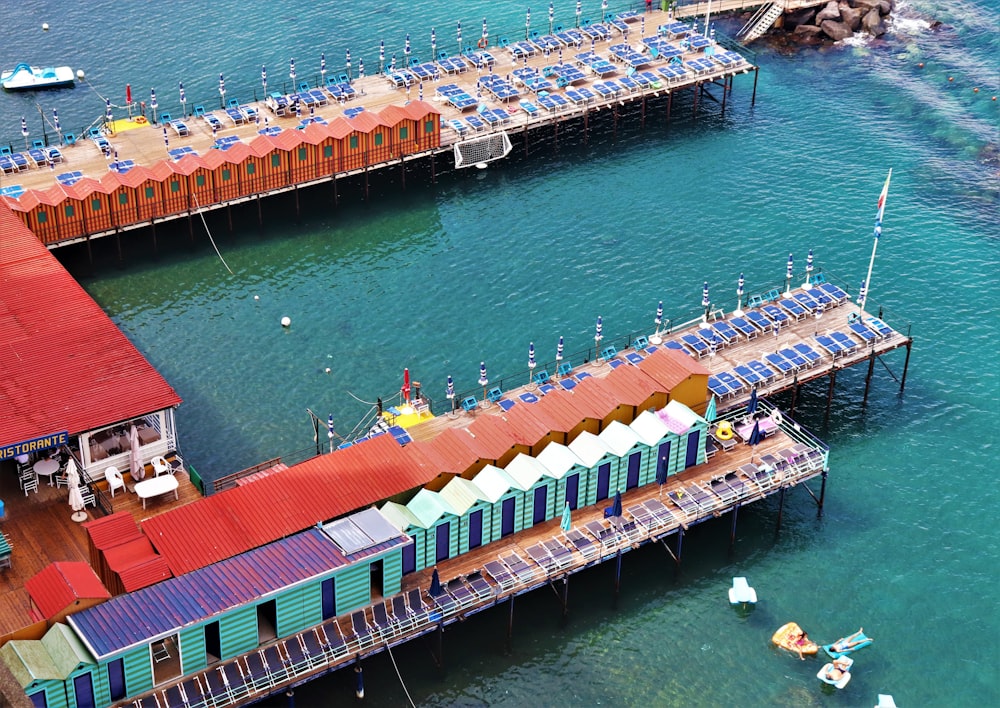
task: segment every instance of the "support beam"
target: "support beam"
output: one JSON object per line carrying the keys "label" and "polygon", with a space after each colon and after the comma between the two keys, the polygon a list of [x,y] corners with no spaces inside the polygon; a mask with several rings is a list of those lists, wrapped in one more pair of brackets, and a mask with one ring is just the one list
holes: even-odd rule
{"label": "support beam", "polygon": [[733,552],[735,541],[739,505],[733,507],[731,514],[732,517],[731,524],[729,546],[728,550],[730,554]]}
{"label": "support beam", "polygon": [[752,93],[751,104],[752,108],[755,104],[757,86],[759,75],[759,67],[754,67],[754,81]]}
{"label": "support beam", "polygon": [[782,486],[780,490],[779,497],[779,506],[777,519],[776,526],[776,533],[780,530],[782,522],[783,508],[783,504],[785,495],[786,487]]}
{"label": "support beam", "polygon": [[617,602],[620,590],[621,567],[622,559],[622,553],[620,548],[618,549],[615,564],[614,594],[615,601]]}
{"label": "support beam", "polygon": [[900,386],[900,393],[902,393],[905,387],[905,385],[912,345],[912,339],[907,342],[906,347],[907,351],[904,363],[904,368],[901,379]]}
{"label": "support beam", "polygon": [[820,496],[818,502],[818,516],[822,515],[823,506],[824,506],[826,486],[828,477],[828,470],[824,469],[821,476],[822,481],[821,486]]}
{"label": "support beam", "polygon": [[512,640],[514,611],[514,603],[515,595],[511,594],[508,601],[509,608],[506,635],[506,648],[508,653],[512,651]]}
{"label": "support beam", "polygon": [[834,366],[829,373],[829,378],[828,395],[826,405],[824,420],[824,425],[828,425],[835,384],[837,370]]}
{"label": "support beam", "polygon": [[356,683],[356,698],[360,700],[364,698],[365,693],[364,684],[363,669],[360,662],[360,657],[356,660],[354,668]]}
{"label": "support beam", "polygon": [[866,405],[873,373],[876,358],[876,354],[873,348],[869,358],[869,364],[866,376],[862,405]]}

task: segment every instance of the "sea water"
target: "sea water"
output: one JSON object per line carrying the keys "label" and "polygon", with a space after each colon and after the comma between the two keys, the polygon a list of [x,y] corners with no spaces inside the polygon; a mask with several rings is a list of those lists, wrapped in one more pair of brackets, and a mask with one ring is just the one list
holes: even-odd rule
{"label": "sea water", "polygon": [[[307,194],[299,221],[289,199],[266,202],[263,230],[243,212],[232,235],[220,214],[207,221],[230,275],[199,225],[193,247],[184,228],[159,230],[159,255],[153,256],[148,233],[126,236],[125,265],[118,268],[112,244],[95,244],[98,266],[89,268],[78,250],[60,254],[82,283],[185,400],[177,413],[182,453],[209,480],[274,456],[296,458],[317,445],[308,409],[346,434],[377,398],[398,391],[404,366],[441,403],[447,375],[474,394],[482,360],[492,379],[526,372],[528,342],[549,362],[560,334],[580,364],[601,314],[606,336],[651,329],[657,301],[678,320],[697,314],[704,280],[715,304],[731,310],[741,271],[751,292],[781,283],[789,251],[799,272],[811,247],[819,265],[856,291],[869,262],[877,197],[890,167],[894,172],[868,301],[915,338],[905,392],[898,393],[905,349],[886,355],[876,369],[867,407],[861,405],[866,366],[839,374],[830,419],[825,416],[826,380],[805,386],[795,417],[831,445],[831,469],[823,514],[801,488],[787,496],[779,533],[775,498],[741,510],[734,551],[728,554],[729,518],[702,525],[687,535],[679,574],[662,548],[648,547],[624,557],[621,595],[615,602],[610,565],[572,577],[568,620],[547,591],[516,600],[512,646],[505,647],[506,606],[447,629],[442,670],[435,667],[422,640],[364,662],[368,705],[438,705],[874,705],[878,693],[891,693],[900,706],[974,706],[998,703],[997,509],[998,225],[998,22],[992,2],[963,0],[942,6],[919,0],[899,4],[887,38],[787,53],[758,46],[757,104],[751,107],[752,76],[737,79],[726,108],[678,95],[669,123],[662,104],[640,119],[594,120],[589,134],[529,135],[529,156],[516,136],[514,154],[486,170],[445,175],[437,184],[382,176],[366,203],[355,184],[331,207],[328,186]],[[0,98],[0,132],[17,146],[20,115],[27,114],[33,137],[54,108],[76,130],[104,114],[103,95],[121,105],[128,82],[137,101],[156,88],[161,109],[178,112],[176,83],[184,80],[190,103],[218,103],[217,73],[226,73],[227,95],[246,100],[258,92],[261,63],[279,89],[294,56],[299,76],[315,82],[321,51],[339,74],[345,48],[375,72],[380,38],[401,62],[407,30],[417,56],[427,57],[432,26],[440,49],[451,46],[460,19],[466,44],[478,39],[486,15],[492,36],[524,33],[524,7],[491,3],[242,3],[220,0],[189,14],[162,2],[129,5],[95,0],[70,7],[50,1],[16,5],[5,10],[8,58],[85,68],[88,82],[70,91]],[[770,646],[770,634],[791,619],[825,642],[863,627],[876,643],[858,653],[851,683],[838,692],[815,679],[822,659],[799,660]],[[297,706],[353,702],[354,676],[349,669],[297,690]],[[749,615],[732,610],[725,594],[733,575],[746,575],[761,599]],[[548,29],[547,7],[533,7],[532,28]],[[574,25],[573,4],[557,5],[557,22]]]}

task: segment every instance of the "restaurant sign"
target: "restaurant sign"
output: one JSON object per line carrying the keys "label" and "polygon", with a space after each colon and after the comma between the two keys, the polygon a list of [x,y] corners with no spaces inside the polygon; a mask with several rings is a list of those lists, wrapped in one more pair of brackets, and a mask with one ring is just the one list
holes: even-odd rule
{"label": "restaurant sign", "polygon": [[5,460],[12,459],[20,455],[24,455],[41,450],[68,444],[68,431],[64,431],[33,439],[0,447],[0,460]]}

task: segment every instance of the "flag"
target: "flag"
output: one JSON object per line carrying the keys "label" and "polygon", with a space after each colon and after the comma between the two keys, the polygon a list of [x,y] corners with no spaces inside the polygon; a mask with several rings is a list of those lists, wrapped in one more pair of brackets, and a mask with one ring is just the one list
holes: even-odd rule
{"label": "flag", "polygon": [[876,225],[876,239],[880,234],[880,229],[883,218],[886,200],[892,173],[891,167],[882,190],[878,199]]}

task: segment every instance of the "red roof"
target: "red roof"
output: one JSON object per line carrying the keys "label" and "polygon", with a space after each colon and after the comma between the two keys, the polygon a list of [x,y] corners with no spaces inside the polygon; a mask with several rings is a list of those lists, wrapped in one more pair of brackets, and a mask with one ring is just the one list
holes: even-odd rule
{"label": "red roof", "polygon": [[651,378],[635,366],[619,366],[611,371],[603,380],[604,388],[612,394],[617,400],[626,405],[639,406],[645,403],[651,397],[662,390],[655,380]]}
{"label": "red roof", "polygon": [[705,367],[683,352],[667,348],[661,348],[645,358],[638,365],[639,369],[659,383],[665,391],[669,392],[678,384],[684,381],[693,375],[702,375],[707,377],[710,373]]}
{"label": "red roof", "polygon": [[111,595],[88,564],[83,562],[54,562],[25,582],[25,588],[32,600],[47,620],[69,607],[79,599],[109,599]]}
{"label": "red roof", "polygon": [[74,434],[178,405],[182,400],[109,318],[8,207],[0,201],[0,341],[0,407],[4,419],[0,429],[0,445],[7,445],[66,430]]}
{"label": "red roof", "polygon": [[143,530],[175,575],[180,575],[279,539],[307,528],[423,485],[435,478],[439,472],[417,445],[400,446],[391,435],[383,435],[356,445],[311,459],[253,483],[215,494],[142,521]]}

